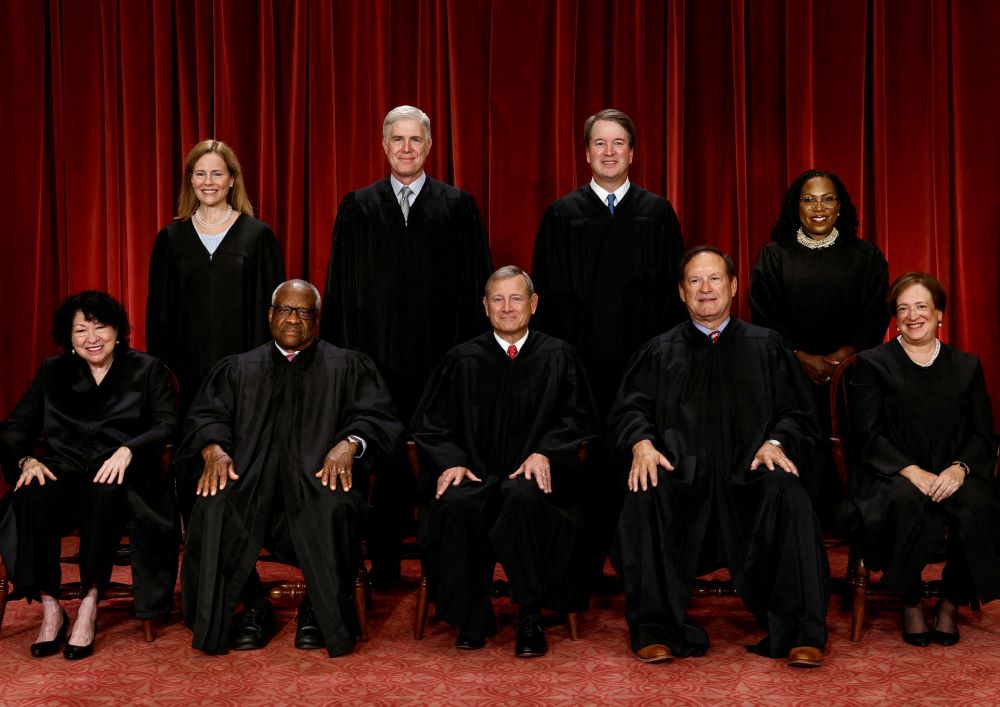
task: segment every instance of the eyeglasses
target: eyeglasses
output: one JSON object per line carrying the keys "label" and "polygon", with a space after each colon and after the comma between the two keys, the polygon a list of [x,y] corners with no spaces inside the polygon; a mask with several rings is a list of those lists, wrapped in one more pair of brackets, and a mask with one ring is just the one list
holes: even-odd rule
{"label": "eyeglasses", "polygon": [[319,310],[317,308],[293,307],[286,305],[272,305],[271,308],[280,318],[285,318],[291,315],[293,311],[297,313],[298,317],[302,320],[312,320]]}
{"label": "eyeglasses", "polygon": [[800,203],[809,205],[817,203],[821,203],[824,206],[833,204],[839,200],[836,196],[828,194],[818,198],[812,195],[804,195],[799,198]]}

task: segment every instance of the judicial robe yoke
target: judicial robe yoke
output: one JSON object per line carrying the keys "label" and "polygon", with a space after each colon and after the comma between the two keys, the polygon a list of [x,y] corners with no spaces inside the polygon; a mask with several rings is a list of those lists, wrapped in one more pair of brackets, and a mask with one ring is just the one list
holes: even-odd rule
{"label": "judicial robe yoke", "polygon": [[[193,646],[208,653],[226,652],[232,615],[247,579],[264,545],[277,552],[278,559],[301,567],[330,656],[351,651],[359,628],[351,593],[360,558],[358,518],[365,505],[365,466],[392,448],[403,429],[394,417],[392,402],[375,366],[366,356],[318,340],[289,363],[272,342],[220,362],[208,376],[188,414],[177,460],[192,478],[202,471],[201,449],[216,442],[232,457],[238,478],[215,496],[197,498],[192,512],[182,567],[182,602],[185,620],[194,632]],[[352,490],[330,492],[315,476],[329,450],[352,433],[364,438],[368,446],[363,458],[355,461]]]}
{"label": "judicial robe yoke", "polygon": [[749,469],[756,452],[767,439],[778,439],[802,475],[808,475],[818,434],[807,385],[792,352],[783,346],[778,334],[732,318],[715,345],[689,321],[643,345],[629,363],[608,428],[622,454],[630,456],[633,444],[647,439],[673,463],[674,472],[660,470],[658,486],[647,491],[627,492],[611,558],[625,582],[627,618],[633,651],[653,643],[667,644],[676,656],[701,655],[708,649],[708,634],[686,614],[694,577],[727,565],[737,591],[768,635],[753,650],[772,657],[785,657],[792,647],[803,645],[823,648],[826,640],[825,616],[829,592],[829,573],[818,521],[800,479],[781,470]]}
{"label": "judicial robe yoke", "polygon": [[677,270],[684,248],[679,221],[669,201],[632,184],[612,215],[588,183],[552,203],[544,214],[535,241],[531,275],[539,296],[538,312],[532,323],[535,329],[567,341],[582,353],[593,388],[602,421],[613,404],[622,373],[631,355],[644,342],[682,321],[686,315],[676,292]]}
{"label": "judicial robe yoke", "polygon": [[[158,359],[126,347],[117,347],[112,365],[98,386],[85,360],[69,353],[47,359],[3,426],[0,437],[8,483],[13,487],[19,475],[17,460],[34,452],[40,431],[45,436],[45,451],[40,460],[57,477],[43,486],[34,482],[7,496],[13,500],[13,514],[8,509],[0,526],[0,551],[12,572],[16,594],[38,599],[39,591],[56,596],[60,582],[60,538],[74,526],[80,529],[81,578],[86,586],[96,582],[100,593],[110,579],[113,561],[127,523],[131,545],[132,580],[137,618],[148,619],[169,614],[173,607],[179,537],[175,499],[168,479],[161,478],[161,457],[164,447],[172,441],[177,427],[177,412],[166,369]],[[123,484],[96,484],[92,479],[103,464],[121,446],[129,447],[134,457],[125,471]]]}
{"label": "judicial robe yoke", "polygon": [[[945,596],[960,605],[978,597],[983,603],[1000,597],[1000,514],[993,475],[997,457],[993,434],[992,411],[979,358],[942,343],[940,354],[931,366],[924,368],[912,362],[896,339],[860,355],[848,383],[852,428],[852,454],[851,495],[863,525],[866,560],[874,570],[883,569],[882,582],[910,602],[922,596],[921,571],[943,545],[945,522],[949,523],[946,566],[943,575]],[[956,461],[962,461],[971,469],[961,487],[949,498],[936,504],[898,472],[911,464],[936,474]]]}
{"label": "judicial robe yoke", "polygon": [[245,352],[271,339],[267,313],[272,292],[285,278],[282,256],[274,233],[265,223],[241,213],[211,256],[198,236],[190,218],[174,221],[158,233],[152,250],[146,324],[147,351],[163,360],[177,376],[181,387],[182,411],[186,409],[210,369],[224,356]]}
{"label": "judicial robe yoke", "polygon": [[[578,499],[580,478],[578,452],[581,441],[595,437],[598,430],[594,405],[579,356],[569,344],[532,330],[516,358],[511,360],[490,331],[452,349],[431,378],[413,422],[413,436],[424,462],[420,483],[427,506],[421,518],[420,536],[431,596],[440,619],[472,634],[485,634],[492,628],[493,616],[489,598],[496,559],[504,565],[515,601],[562,610],[585,603],[586,594],[572,595],[583,583],[571,581],[581,520]],[[545,454],[550,460],[553,494],[543,494],[534,479],[507,479],[531,453]],[[449,487],[441,499],[433,499],[438,478],[445,469],[463,465],[482,480]]]}
{"label": "judicial robe yoke", "polygon": [[492,270],[488,239],[476,202],[470,194],[428,176],[410,209],[407,223],[387,178],[346,195],[338,208],[324,296],[327,303],[321,325],[321,337],[337,345],[370,355],[383,375],[403,420],[410,419],[429,376],[448,349],[483,331],[487,327],[481,304],[484,285]]}

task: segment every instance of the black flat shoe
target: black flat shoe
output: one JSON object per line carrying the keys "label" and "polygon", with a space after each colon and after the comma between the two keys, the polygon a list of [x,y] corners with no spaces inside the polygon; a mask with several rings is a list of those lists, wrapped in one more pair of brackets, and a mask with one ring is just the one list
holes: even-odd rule
{"label": "black flat shoe", "polygon": [[68,660],[80,660],[89,657],[93,652],[94,644],[96,640],[97,624],[95,620],[94,627],[93,636],[89,644],[82,646],[77,646],[67,643],[63,650],[64,657]]}
{"label": "black flat shoe", "polygon": [[63,620],[60,628],[54,640],[38,642],[31,645],[31,655],[36,658],[47,657],[55,654],[59,651],[61,646],[67,639],[70,622],[67,614],[64,609],[62,612]]}
{"label": "black flat shoe", "polygon": [[306,650],[324,648],[325,644],[320,627],[308,594],[306,594],[301,603],[297,614],[297,626],[294,643],[295,648]]}
{"label": "black flat shoe", "polygon": [[547,645],[539,616],[529,615],[521,619],[516,633],[515,654],[517,658],[528,658],[545,656],[547,649]]}

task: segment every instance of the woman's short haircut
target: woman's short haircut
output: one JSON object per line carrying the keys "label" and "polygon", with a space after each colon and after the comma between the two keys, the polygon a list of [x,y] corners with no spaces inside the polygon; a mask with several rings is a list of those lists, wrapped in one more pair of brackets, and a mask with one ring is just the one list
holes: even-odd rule
{"label": "woman's short haircut", "polygon": [[947,297],[944,288],[938,279],[928,272],[906,272],[897,278],[891,285],[889,289],[886,302],[887,308],[891,316],[895,317],[897,313],[896,308],[898,299],[904,291],[915,285],[923,285],[931,294],[933,303],[936,309],[943,313],[946,309]]}
{"label": "woman's short haircut", "polygon": [[77,312],[82,312],[85,320],[114,327],[117,331],[116,350],[128,348],[131,329],[127,314],[122,304],[105,291],[87,290],[70,296],[57,307],[54,314],[52,334],[55,341],[68,353],[73,352],[72,337],[73,321]]}

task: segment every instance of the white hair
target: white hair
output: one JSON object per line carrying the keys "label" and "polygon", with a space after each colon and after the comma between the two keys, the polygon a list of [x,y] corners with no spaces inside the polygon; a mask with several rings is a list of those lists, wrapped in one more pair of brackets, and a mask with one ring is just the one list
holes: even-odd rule
{"label": "white hair", "polygon": [[383,124],[383,140],[387,139],[392,125],[401,120],[417,120],[423,125],[424,136],[427,141],[431,140],[431,131],[430,120],[427,114],[418,108],[410,105],[404,105],[396,107],[389,111],[385,117]]}

